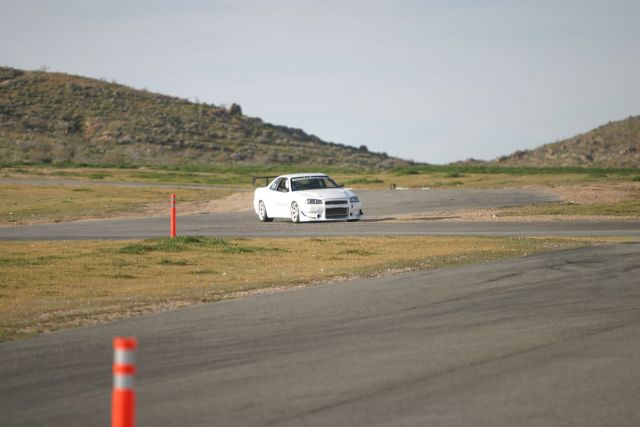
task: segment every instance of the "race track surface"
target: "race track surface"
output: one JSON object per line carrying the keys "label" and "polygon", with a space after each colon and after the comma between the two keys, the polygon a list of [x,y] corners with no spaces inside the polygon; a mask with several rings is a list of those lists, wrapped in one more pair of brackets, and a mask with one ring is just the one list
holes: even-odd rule
{"label": "race track surface", "polygon": [[[229,214],[208,214],[180,216],[178,204],[178,234],[226,237],[290,237],[364,235],[482,235],[505,236],[640,236],[640,223],[636,221],[611,221],[499,222],[475,223],[431,221],[390,222],[381,219],[412,214],[432,214],[459,209],[503,207],[557,201],[558,197],[552,193],[523,189],[505,190],[407,190],[385,191],[359,191],[368,220],[352,223],[341,222],[293,224],[282,219],[272,223],[260,223],[253,211]],[[169,235],[169,217],[153,217],[153,218],[89,221],[80,221],[65,223],[0,228],[0,240],[128,239],[161,237]]]}
{"label": "race track surface", "polygon": [[640,310],[640,243],[582,249],[469,266],[403,274],[247,297],[97,326],[64,331],[0,345],[0,424],[6,426],[79,425],[109,425],[113,336],[136,335],[140,341],[137,390],[139,426],[301,426],[415,426],[434,425],[457,426],[640,425]]}
{"label": "race track surface", "polygon": [[[0,426],[108,425],[110,415],[112,340],[115,335],[134,335],[140,340],[137,389],[139,426],[355,426],[416,426],[433,425],[456,426],[640,425],[640,357],[640,242],[606,247],[581,249],[462,267],[398,274],[258,295],[135,318],[92,327],[78,328],[0,344]],[[619,236],[640,237],[639,221],[469,222],[418,221],[392,222],[380,219],[401,215],[548,202],[558,200],[554,194],[528,190],[361,191],[369,221],[354,223],[291,224],[285,221],[260,224],[253,213],[178,216],[178,233],[215,236],[264,237],[371,235]],[[0,229],[0,239],[129,239],[167,236],[169,218],[87,221]]]}

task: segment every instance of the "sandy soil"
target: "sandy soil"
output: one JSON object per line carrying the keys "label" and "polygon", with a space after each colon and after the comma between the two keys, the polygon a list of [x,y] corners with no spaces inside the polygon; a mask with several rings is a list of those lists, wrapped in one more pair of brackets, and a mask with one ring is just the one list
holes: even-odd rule
{"label": "sandy soil", "polygon": [[[253,192],[236,192],[224,198],[207,201],[185,202],[181,202],[178,207],[180,214],[185,215],[207,213],[231,213],[249,211],[253,209]],[[162,215],[166,214],[166,203],[163,203],[158,212]]]}
{"label": "sandy soil", "polygon": [[[253,209],[253,192],[235,192],[223,198],[205,201],[183,202],[178,203],[176,208],[179,215],[186,215],[210,213],[231,213],[249,211]],[[135,212],[118,214],[117,218],[127,218],[157,216],[167,216],[167,203],[155,203],[147,205],[142,209]]]}

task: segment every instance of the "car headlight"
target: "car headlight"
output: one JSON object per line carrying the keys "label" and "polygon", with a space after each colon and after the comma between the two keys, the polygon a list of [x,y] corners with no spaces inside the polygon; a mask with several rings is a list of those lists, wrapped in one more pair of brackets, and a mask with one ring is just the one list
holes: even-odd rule
{"label": "car headlight", "polygon": [[322,200],[316,199],[306,199],[306,204],[321,204],[323,203]]}
{"label": "car headlight", "polygon": [[360,202],[359,197],[357,196],[352,196],[354,197],[350,197],[350,203],[356,203]]}

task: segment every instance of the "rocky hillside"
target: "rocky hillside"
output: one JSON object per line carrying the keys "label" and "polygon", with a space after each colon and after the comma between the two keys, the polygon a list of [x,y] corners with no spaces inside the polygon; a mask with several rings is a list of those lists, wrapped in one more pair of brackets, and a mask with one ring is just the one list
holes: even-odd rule
{"label": "rocky hillside", "polygon": [[260,119],[243,115],[240,106],[234,104],[228,108],[166,96],[103,81],[64,74],[21,70],[0,67],[0,163],[25,162],[50,163],[70,162],[89,164],[130,165],[175,165],[194,164],[227,165],[237,164],[250,165],[298,164],[302,166],[318,166],[327,165],[360,168],[387,168],[406,165],[405,161],[379,153],[369,152],[366,146],[356,147],[326,142],[301,130],[265,123]]}
{"label": "rocky hillside", "polygon": [[640,168],[640,116],[629,118],[619,121],[609,123],[583,134],[578,135],[563,141],[547,144],[533,150],[518,151],[510,155],[498,158],[495,163],[500,165],[537,167],[542,166],[583,166],[606,167]]}

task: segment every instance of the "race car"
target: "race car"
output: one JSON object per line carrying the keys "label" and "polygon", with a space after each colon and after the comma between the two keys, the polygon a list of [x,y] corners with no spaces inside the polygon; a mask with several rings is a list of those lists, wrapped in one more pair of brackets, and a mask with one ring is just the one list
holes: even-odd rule
{"label": "race car", "polygon": [[254,209],[260,220],[264,222],[269,222],[276,218],[289,218],[293,223],[316,221],[358,221],[363,215],[361,200],[356,193],[339,185],[335,181],[325,174],[319,173],[298,173],[278,176],[264,187],[257,188],[254,193]]}

